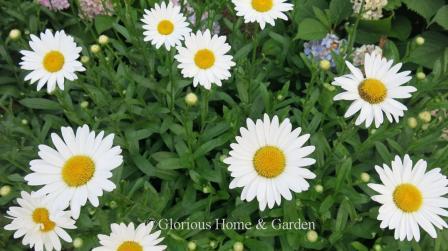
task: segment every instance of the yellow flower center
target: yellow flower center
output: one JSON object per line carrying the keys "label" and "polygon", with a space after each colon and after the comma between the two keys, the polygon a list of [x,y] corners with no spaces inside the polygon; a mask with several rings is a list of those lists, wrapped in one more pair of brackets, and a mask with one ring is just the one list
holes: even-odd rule
{"label": "yellow flower center", "polygon": [[272,9],[273,5],[273,0],[252,0],[252,6],[256,11],[261,12],[266,12]]}
{"label": "yellow flower center", "polygon": [[62,175],[63,179],[68,186],[72,187],[76,187],[81,186],[85,184],[93,177],[95,169],[95,165],[93,161],[90,157],[82,155],[76,155],[67,160],[62,169]]}
{"label": "yellow flower center", "polygon": [[170,35],[174,30],[174,25],[171,21],[167,20],[163,20],[159,22],[157,29],[160,34],[165,35]]}
{"label": "yellow flower center", "polygon": [[199,68],[203,69],[207,69],[213,66],[215,62],[215,57],[213,52],[207,49],[201,49],[203,50],[199,50],[195,55],[194,59],[195,63]]}
{"label": "yellow flower center", "polygon": [[372,104],[375,104],[380,103],[384,101],[387,95],[387,89],[385,85],[381,81],[374,79],[365,79],[358,87],[358,91],[360,96],[366,101]]}
{"label": "yellow flower center", "polygon": [[58,51],[50,51],[44,56],[43,63],[44,69],[51,73],[57,72],[61,70],[63,68],[65,61],[64,55]]}
{"label": "yellow flower center", "polygon": [[407,183],[403,183],[405,184],[398,185],[395,189],[393,193],[393,200],[397,207],[401,209],[403,211],[408,213],[412,213],[413,212],[418,211],[422,204],[423,200],[423,199],[422,195],[420,191],[415,185]]}
{"label": "yellow flower center", "polygon": [[49,211],[45,208],[36,208],[33,212],[32,217],[33,221],[38,224],[41,224],[41,228],[40,231],[44,232],[48,232],[53,230],[54,229],[56,224],[52,221],[49,218]]}
{"label": "yellow flower center", "polygon": [[261,176],[268,178],[273,178],[279,175],[283,172],[285,168],[286,162],[285,156],[282,150],[274,146],[264,146],[256,151],[253,160],[253,164],[257,173]]}
{"label": "yellow flower center", "polygon": [[143,251],[143,250],[142,246],[138,243],[134,241],[125,241],[118,247],[117,251]]}

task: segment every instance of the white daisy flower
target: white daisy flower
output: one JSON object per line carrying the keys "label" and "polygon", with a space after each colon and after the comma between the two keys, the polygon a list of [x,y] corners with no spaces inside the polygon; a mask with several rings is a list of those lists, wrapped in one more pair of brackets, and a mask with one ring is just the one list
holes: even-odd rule
{"label": "white daisy flower", "polygon": [[76,229],[75,222],[70,216],[70,212],[63,211],[55,206],[51,199],[45,196],[40,196],[36,194],[32,194],[22,191],[21,194],[21,198],[16,199],[20,207],[10,207],[7,212],[7,218],[12,219],[12,222],[4,227],[6,230],[15,231],[14,236],[14,240],[23,236],[22,245],[28,245],[36,251],[46,250],[49,251],[54,250],[61,250],[61,243],[60,238],[67,242],[71,242],[72,240],[68,233],[63,229]]}
{"label": "white daisy flower", "polygon": [[180,6],[174,6],[171,2],[167,4],[163,1],[161,5],[157,4],[150,10],[145,10],[145,14],[141,20],[144,24],[143,26],[144,30],[144,41],[150,41],[158,49],[164,44],[167,50],[177,45],[181,45],[181,40],[183,40],[186,35],[190,33],[191,29],[188,27],[189,25],[186,21],[186,17],[181,14]]}
{"label": "white daisy flower", "polygon": [[226,43],[226,37],[214,35],[212,38],[210,32],[208,29],[203,33],[199,31],[196,34],[192,33],[185,37],[185,47],[177,46],[178,53],[175,58],[179,63],[178,67],[181,71],[184,77],[189,78],[193,78],[193,84],[195,88],[198,84],[203,86],[207,89],[211,89],[211,85],[214,84],[221,86],[222,84],[221,80],[226,80],[231,77],[230,68],[236,64],[232,61],[233,57],[225,54],[231,49],[230,45]]}
{"label": "white daisy flower", "polygon": [[111,232],[110,236],[102,235],[97,235],[100,241],[101,247],[94,248],[92,251],[161,251],[166,249],[166,245],[157,245],[162,242],[164,238],[159,238],[161,231],[159,230],[151,234],[154,224],[153,220],[147,224],[142,223],[136,229],[133,223],[130,223],[127,227],[124,223],[118,224],[111,224]]}
{"label": "white daisy flower", "polygon": [[293,4],[285,2],[287,0],[232,0],[233,4],[235,5],[236,15],[244,17],[245,23],[249,23],[258,22],[261,28],[261,29],[265,29],[266,23],[268,23],[275,27],[275,19],[279,18],[284,20],[288,20],[288,18],[283,12],[289,11],[293,9]]}
{"label": "white daisy flower", "polygon": [[40,34],[40,38],[34,35],[31,35],[31,41],[28,43],[33,51],[25,50],[19,52],[24,55],[20,64],[22,69],[32,71],[23,79],[26,81],[30,80],[31,85],[37,81],[38,81],[37,90],[40,90],[47,83],[47,91],[50,93],[56,89],[56,85],[62,90],[64,90],[64,80],[67,79],[71,81],[78,79],[76,73],[86,70],[78,60],[82,48],[75,43],[73,37],[66,35],[64,31],[57,31],[54,35],[48,28],[45,32]]}
{"label": "white daisy flower", "polygon": [[62,139],[55,133],[50,134],[56,150],[46,145],[39,145],[39,159],[30,161],[30,167],[33,172],[24,177],[30,186],[37,186],[44,185],[37,193],[42,194],[46,194],[63,208],[70,206],[73,217],[77,219],[80,213],[80,208],[86,204],[87,200],[96,208],[99,204],[98,197],[103,195],[103,190],[109,192],[116,188],[115,184],[108,179],[112,177],[111,171],[122,164],[121,148],[118,146],[113,147],[114,133],[103,138],[104,132],[100,132],[96,137],[94,132],[89,130],[89,126],[85,125],[78,128],[75,134],[71,127],[61,127]]}
{"label": "white daisy flower", "polygon": [[241,136],[236,137],[237,143],[231,144],[230,156],[223,161],[231,166],[227,169],[230,171],[233,178],[229,186],[231,190],[238,187],[243,187],[241,198],[243,200],[251,201],[256,197],[258,201],[260,210],[263,211],[267,205],[271,209],[275,204],[280,205],[282,196],[287,200],[292,200],[291,190],[297,193],[308,190],[309,185],[306,179],[313,179],[317,176],[305,167],[315,164],[315,159],[306,157],[316,150],[314,146],[304,146],[305,142],[309,139],[310,135],[306,134],[299,137],[301,131],[300,127],[293,130],[289,119],[285,119],[280,125],[277,115],[273,117],[272,122],[266,113],[263,120],[259,119],[255,122],[248,118],[247,121],[247,128],[240,128]]}
{"label": "white daisy flower", "polygon": [[345,91],[335,96],[333,100],[348,100],[353,101],[344,116],[347,118],[352,116],[359,111],[361,112],[355,122],[356,126],[365,122],[366,127],[370,127],[374,120],[377,129],[384,121],[383,112],[391,123],[394,118],[397,123],[400,117],[404,115],[404,111],[408,108],[395,99],[411,98],[411,93],[417,90],[414,86],[402,86],[406,83],[411,80],[410,71],[398,72],[403,65],[400,63],[392,66],[393,60],[388,60],[376,54],[365,54],[364,73],[349,62],[345,62],[352,73],[336,78],[332,84],[342,87]]}
{"label": "white daisy flower", "polygon": [[440,216],[448,216],[448,211],[442,208],[448,208],[448,199],[442,196],[448,193],[448,179],[440,173],[441,169],[436,168],[426,172],[427,162],[421,159],[414,166],[408,154],[404,156],[403,162],[398,155],[391,164],[391,168],[384,163],[382,168],[376,165],[375,168],[383,184],[368,184],[369,187],[379,193],[380,195],[371,196],[373,200],[382,204],[379,210],[379,214],[377,219],[381,221],[380,228],[395,229],[395,239],[404,240],[420,240],[420,233],[419,226],[425,230],[432,238],[436,238],[437,234],[434,226],[440,229],[447,228],[447,224]]}

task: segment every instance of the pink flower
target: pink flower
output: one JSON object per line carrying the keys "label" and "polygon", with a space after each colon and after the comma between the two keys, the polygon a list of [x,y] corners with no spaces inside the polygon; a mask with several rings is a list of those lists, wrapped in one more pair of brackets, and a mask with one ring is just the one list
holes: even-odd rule
{"label": "pink flower", "polygon": [[50,10],[57,11],[67,9],[70,7],[70,4],[68,0],[39,0],[39,2],[41,5],[46,7],[50,9]]}
{"label": "pink flower", "polygon": [[92,19],[98,15],[111,15],[113,8],[112,4],[110,0],[81,0],[79,1],[81,12],[81,17],[82,17],[89,20]]}

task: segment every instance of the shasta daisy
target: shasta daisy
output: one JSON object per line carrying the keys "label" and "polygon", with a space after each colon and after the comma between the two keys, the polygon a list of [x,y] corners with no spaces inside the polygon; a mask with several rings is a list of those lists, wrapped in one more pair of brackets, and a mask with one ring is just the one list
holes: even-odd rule
{"label": "shasta daisy", "polygon": [[93,249],[92,251],[161,251],[166,249],[166,245],[159,245],[163,240],[165,238],[160,238],[161,231],[159,230],[153,233],[151,233],[154,226],[154,221],[152,221],[147,224],[143,223],[136,228],[135,228],[133,222],[126,226],[124,223],[118,224],[111,224],[111,228],[112,232],[109,236],[105,235],[98,235],[98,237],[102,246]]}
{"label": "shasta daisy", "polygon": [[391,169],[388,165],[384,164],[382,169],[380,166],[374,166],[381,180],[382,184],[368,184],[369,187],[380,194],[372,196],[372,200],[382,204],[379,210],[378,220],[382,221],[379,227],[392,229],[395,231],[394,238],[401,240],[420,240],[420,232],[419,227],[425,230],[432,238],[436,238],[437,234],[434,226],[440,229],[447,228],[447,224],[441,217],[448,217],[448,211],[443,208],[448,208],[448,198],[442,197],[448,193],[448,180],[446,176],[441,173],[441,168],[435,168],[427,172],[427,162],[421,159],[414,164],[408,155],[405,155],[403,160],[397,155],[391,165]]}
{"label": "shasta daisy", "polygon": [[81,206],[85,205],[88,199],[93,206],[97,207],[99,203],[98,197],[103,195],[103,191],[111,191],[115,189],[115,184],[108,179],[112,177],[112,170],[121,165],[123,159],[121,153],[121,148],[118,146],[113,147],[114,133],[103,138],[105,132],[101,131],[97,136],[94,131],[90,131],[88,125],[77,128],[76,135],[71,127],[61,127],[62,139],[55,133],[50,134],[56,150],[46,145],[39,145],[39,150],[38,154],[40,158],[30,162],[32,173],[24,177],[30,186],[44,186],[36,192],[42,194],[46,194],[63,208],[70,206],[72,214],[75,219],[79,217]]}
{"label": "shasta daisy", "polygon": [[14,240],[23,236],[22,245],[28,245],[36,251],[48,250],[46,251],[57,250],[61,250],[61,243],[60,238],[67,242],[71,242],[73,240],[65,230],[66,229],[76,229],[75,222],[70,216],[70,212],[63,211],[54,204],[50,198],[45,196],[42,196],[32,193],[32,195],[22,190],[21,194],[21,198],[16,199],[20,207],[14,206],[9,208],[7,212],[7,218],[12,219],[12,222],[4,227],[6,230],[15,231],[14,236]]}
{"label": "shasta daisy", "polygon": [[190,33],[191,29],[188,27],[189,25],[186,21],[186,17],[181,14],[180,10],[180,6],[175,6],[170,1],[167,5],[164,1],[160,4],[156,4],[151,10],[145,10],[145,14],[141,20],[144,24],[143,26],[144,30],[144,41],[150,41],[157,49],[164,45],[167,50],[177,45],[180,45],[185,36]]}
{"label": "shasta daisy", "polygon": [[179,63],[178,67],[181,71],[184,77],[193,78],[193,84],[195,87],[199,84],[203,86],[207,89],[211,89],[211,85],[214,84],[221,86],[222,84],[221,80],[225,80],[231,77],[230,68],[234,66],[233,57],[225,54],[231,49],[230,45],[226,43],[226,36],[211,36],[210,30],[207,29],[203,34],[200,30],[196,34],[192,33],[186,36],[185,41],[185,47],[177,46],[178,54],[174,57]]}
{"label": "shasta daisy", "polygon": [[303,146],[310,137],[308,133],[300,136],[301,128],[292,129],[292,125],[287,118],[280,124],[278,117],[274,116],[272,121],[266,113],[263,120],[259,119],[255,122],[248,118],[247,121],[247,128],[243,127],[240,130],[241,136],[236,137],[237,143],[231,144],[230,156],[223,161],[230,166],[228,168],[233,179],[229,185],[230,189],[242,187],[241,199],[251,201],[256,197],[258,201],[261,212],[267,207],[272,208],[275,204],[280,205],[282,197],[288,200],[293,199],[290,190],[297,193],[308,190],[309,184],[305,179],[313,179],[317,176],[305,167],[315,164],[315,159],[307,157],[315,150],[315,146]]}
{"label": "shasta daisy", "polygon": [[287,3],[286,0],[232,0],[233,4],[235,5],[236,15],[244,17],[245,23],[250,23],[255,22],[259,23],[261,29],[264,29],[267,23],[273,26],[275,25],[275,19],[279,18],[287,21],[288,17],[283,13],[293,9],[293,4]]}
{"label": "shasta daisy", "polygon": [[393,122],[393,117],[397,123],[407,109],[407,107],[395,99],[401,99],[410,98],[412,93],[418,90],[412,86],[405,86],[403,85],[411,80],[410,71],[406,71],[398,73],[402,66],[401,62],[393,66],[393,60],[388,60],[374,53],[365,55],[364,73],[347,61],[345,62],[352,73],[334,79],[333,85],[342,87],[345,91],[335,96],[333,100],[346,100],[353,101],[343,117],[349,118],[359,111],[361,111],[355,122],[356,125],[361,125],[364,121],[367,128],[374,122],[377,129],[384,121],[384,114],[390,122]]}
{"label": "shasta daisy", "polygon": [[21,65],[22,69],[32,71],[24,77],[25,82],[29,80],[31,84],[37,82],[37,90],[40,90],[46,84],[49,93],[56,89],[56,84],[62,91],[64,88],[64,80],[67,79],[71,81],[78,79],[76,73],[86,70],[78,60],[82,48],[75,43],[73,37],[66,35],[63,30],[57,31],[53,34],[48,28],[44,33],[41,33],[39,37],[32,35],[29,44],[32,50],[23,50],[19,52],[23,55]]}

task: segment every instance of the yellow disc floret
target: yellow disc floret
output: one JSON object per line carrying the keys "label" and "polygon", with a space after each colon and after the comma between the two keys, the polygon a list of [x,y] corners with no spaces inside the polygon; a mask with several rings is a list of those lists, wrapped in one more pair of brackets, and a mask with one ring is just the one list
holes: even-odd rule
{"label": "yellow disc floret", "polygon": [[197,51],[194,58],[195,63],[199,68],[203,69],[207,69],[213,66],[215,62],[215,56],[213,52],[207,49],[204,49]]}
{"label": "yellow disc floret", "polygon": [[81,186],[85,184],[90,181],[94,174],[95,169],[95,165],[93,161],[90,157],[82,155],[75,155],[66,161],[62,169],[62,177],[66,184],[71,187],[76,187]]}
{"label": "yellow disc floret", "polygon": [[361,98],[368,102],[372,104],[375,104],[380,103],[384,101],[387,95],[387,89],[383,82],[380,81],[375,79],[365,79],[358,87],[358,91]]}
{"label": "yellow disc floret", "polygon": [[54,229],[56,224],[52,221],[49,218],[49,211],[45,208],[36,208],[33,212],[32,217],[33,221],[38,224],[42,224],[41,225],[40,231],[44,232],[48,232],[53,230]]}
{"label": "yellow disc floret", "polygon": [[57,72],[61,70],[63,68],[65,61],[64,55],[61,52],[57,51],[51,51],[45,54],[43,61],[43,65],[46,71],[50,72],[51,73]]}
{"label": "yellow disc floret", "polygon": [[403,184],[398,185],[395,189],[393,193],[393,200],[397,207],[403,211],[407,213],[410,213],[418,211],[422,205],[423,199],[421,192],[415,185],[407,183],[403,183]]}
{"label": "yellow disc floret", "polygon": [[158,32],[163,35],[170,35],[174,30],[174,25],[171,21],[167,20],[164,20],[160,21],[157,27]]}
{"label": "yellow disc floret", "polygon": [[142,246],[138,243],[134,241],[125,241],[118,247],[117,251],[143,251],[143,250]]}
{"label": "yellow disc floret", "polygon": [[261,12],[266,12],[272,9],[273,5],[273,0],[252,0],[252,6],[256,11]]}
{"label": "yellow disc floret", "polygon": [[257,173],[261,176],[268,178],[273,178],[279,175],[284,171],[286,164],[286,160],[283,151],[278,148],[274,146],[264,146],[256,151],[253,160],[253,164]]}

